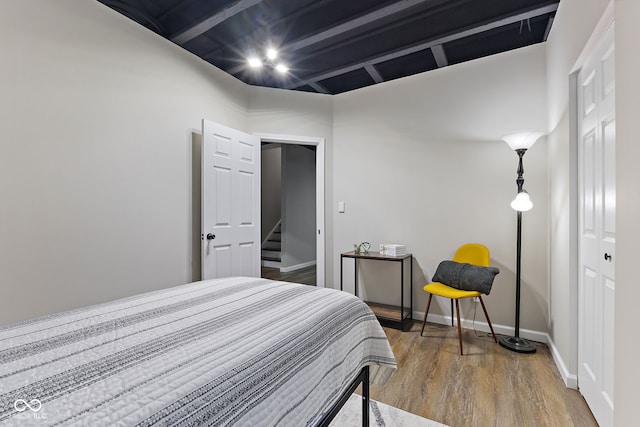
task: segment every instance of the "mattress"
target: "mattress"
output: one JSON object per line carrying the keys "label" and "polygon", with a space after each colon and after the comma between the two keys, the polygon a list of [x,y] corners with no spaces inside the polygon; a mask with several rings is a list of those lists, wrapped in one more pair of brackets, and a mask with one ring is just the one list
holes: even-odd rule
{"label": "mattress", "polygon": [[198,282],[0,327],[0,425],[139,426],[191,426],[195,425],[284,426],[316,425],[326,412],[338,399],[364,366],[376,365],[393,369],[396,363],[385,334],[371,310],[355,296],[335,290],[247,277],[235,277]]}

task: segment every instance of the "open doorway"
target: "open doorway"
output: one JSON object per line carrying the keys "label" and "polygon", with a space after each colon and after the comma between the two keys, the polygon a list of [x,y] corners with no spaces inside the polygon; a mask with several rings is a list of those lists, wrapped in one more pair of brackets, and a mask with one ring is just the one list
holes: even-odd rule
{"label": "open doorway", "polygon": [[262,141],[261,150],[261,273],[262,277],[311,285],[315,286],[317,282],[316,266],[317,262],[316,245],[316,146],[312,145],[286,144]]}
{"label": "open doorway", "polygon": [[261,235],[263,246],[261,276],[267,278],[325,287],[324,188],[324,139],[311,137],[259,134],[261,142]]}

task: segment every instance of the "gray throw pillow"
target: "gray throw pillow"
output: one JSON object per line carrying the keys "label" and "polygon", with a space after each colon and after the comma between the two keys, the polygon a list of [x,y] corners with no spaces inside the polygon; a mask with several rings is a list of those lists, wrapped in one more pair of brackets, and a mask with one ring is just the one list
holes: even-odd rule
{"label": "gray throw pillow", "polygon": [[457,289],[473,291],[478,291],[487,295],[490,293],[494,278],[499,272],[499,268],[478,266],[466,263],[459,263],[452,261],[442,261],[439,265],[432,279],[433,282],[439,282]]}

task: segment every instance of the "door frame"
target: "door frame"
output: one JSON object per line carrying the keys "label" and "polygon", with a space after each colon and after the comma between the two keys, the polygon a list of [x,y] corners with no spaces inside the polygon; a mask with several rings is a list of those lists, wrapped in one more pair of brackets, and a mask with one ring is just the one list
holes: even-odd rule
{"label": "door frame", "polygon": [[575,372],[567,374],[565,382],[568,388],[578,389],[579,349],[578,337],[579,331],[579,306],[580,248],[579,226],[580,216],[579,198],[580,178],[578,149],[581,129],[579,129],[578,93],[579,87],[578,74],[586,62],[615,20],[614,1],[610,1],[569,73],[569,122],[570,176],[570,216],[572,220],[570,228],[570,278],[569,282],[570,292],[570,335],[576,338],[571,341],[571,352],[574,360]]}
{"label": "door frame", "polygon": [[325,247],[326,243],[325,228],[325,139],[320,137],[314,137],[279,134],[253,133],[253,135],[258,136],[262,142],[298,145],[308,145],[316,147],[316,227],[317,231],[316,246],[316,286],[321,287],[325,287]]}

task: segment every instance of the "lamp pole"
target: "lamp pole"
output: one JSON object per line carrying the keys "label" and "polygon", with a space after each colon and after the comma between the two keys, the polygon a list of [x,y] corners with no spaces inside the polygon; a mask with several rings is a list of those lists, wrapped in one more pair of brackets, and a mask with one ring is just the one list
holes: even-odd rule
{"label": "lamp pole", "polygon": [[[515,336],[511,337],[502,336],[499,340],[499,344],[509,350],[521,353],[532,353],[536,352],[536,348],[534,344],[527,340],[519,337],[520,321],[520,304],[521,282],[521,240],[522,218],[522,210],[517,208],[517,231],[516,254],[516,296],[515,319]],[[523,156],[527,150],[526,148],[519,148],[515,150],[519,158],[518,170],[517,171],[518,176],[516,180],[518,194],[524,192],[523,188],[524,182]]]}

